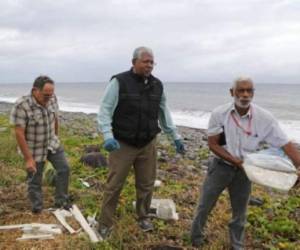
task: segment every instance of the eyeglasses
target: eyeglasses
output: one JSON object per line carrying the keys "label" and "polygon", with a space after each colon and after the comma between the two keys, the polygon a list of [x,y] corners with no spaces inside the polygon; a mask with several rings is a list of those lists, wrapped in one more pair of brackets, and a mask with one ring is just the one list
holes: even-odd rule
{"label": "eyeglasses", "polygon": [[157,64],[152,60],[142,60],[141,62],[144,64],[150,64],[154,66]]}
{"label": "eyeglasses", "polygon": [[52,95],[42,94],[44,98],[49,98],[49,99],[54,95],[50,94]]}
{"label": "eyeglasses", "polygon": [[49,94],[43,93],[41,90],[40,93],[43,97],[44,99],[48,99],[52,98],[53,94]]}
{"label": "eyeglasses", "polygon": [[254,88],[237,88],[236,91],[240,94],[241,94],[245,92],[250,93],[248,94],[253,94],[255,90]]}

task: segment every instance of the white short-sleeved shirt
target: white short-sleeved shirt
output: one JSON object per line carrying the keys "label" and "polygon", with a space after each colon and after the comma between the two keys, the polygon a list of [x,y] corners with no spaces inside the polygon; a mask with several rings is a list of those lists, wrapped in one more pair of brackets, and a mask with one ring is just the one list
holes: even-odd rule
{"label": "white short-sleeved shirt", "polygon": [[256,151],[259,147],[259,143],[265,142],[274,147],[281,147],[288,143],[289,139],[282,130],[274,117],[271,113],[255,104],[251,104],[249,111],[247,114],[241,117],[236,110],[233,103],[229,103],[218,107],[213,111],[209,121],[208,130],[208,136],[212,136],[220,134],[223,132],[225,133],[226,143],[224,147],[230,154],[236,157],[242,158],[248,153]]}

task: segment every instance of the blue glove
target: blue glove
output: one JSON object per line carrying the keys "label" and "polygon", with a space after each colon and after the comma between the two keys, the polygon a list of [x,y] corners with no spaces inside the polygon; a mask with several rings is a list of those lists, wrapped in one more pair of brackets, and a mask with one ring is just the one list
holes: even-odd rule
{"label": "blue glove", "polygon": [[110,138],[104,141],[104,149],[110,152],[111,152],[120,148],[120,143],[119,145],[118,141],[113,138]]}
{"label": "blue glove", "polygon": [[178,139],[174,140],[174,141],[176,149],[176,152],[182,154],[186,153],[185,152],[184,146],[180,139]]}

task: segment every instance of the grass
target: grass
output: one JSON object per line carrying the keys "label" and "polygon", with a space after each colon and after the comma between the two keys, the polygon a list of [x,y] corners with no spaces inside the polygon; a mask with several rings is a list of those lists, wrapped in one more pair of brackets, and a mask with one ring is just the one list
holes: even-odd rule
{"label": "grass", "polygon": [[[92,244],[84,234],[70,235],[65,233],[49,241],[38,241],[16,242],[15,239],[20,236],[20,232],[9,233],[0,231],[0,249],[137,249],[160,249],[164,246],[176,246],[185,249],[192,249],[189,234],[192,218],[199,196],[199,187],[203,180],[203,175],[200,170],[195,172],[187,169],[187,165],[193,165],[193,161],[183,158],[159,163],[159,169],[165,172],[165,176],[157,176],[163,180],[163,185],[155,189],[154,198],[170,198],[175,201],[180,220],[176,221],[165,221],[157,219],[153,220],[156,230],[152,233],[142,233],[137,226],[135,213],[132,203],[135,199],[135,189],[133,172],[131,172],[122,191],[116,214],[116,221],[112,235],[108,240],[97,244]],[[300,249],[300,189],[295,189],[287,195],[283,195],[272,190],[271,195],[269,190],[254,185],[253,195],[262,198],[265,202],[262,207],[249,207],[246,243],[248,249]],[[0,115],[0,127],[8,128],[0,134],[0,224],[12,224],[36,222],[53,223],[57,222],[51,213],[43,212],[42,215],[34,216],[29,212],[30,207],[26,196],[25,173],[22,157],[18,154],[13,132],[8,125],[8,118],[4,115]],[[70,192],[73,196],[77,205],[85,216],[99,214],[108,170],[99,168],[95,169],[83,165],[80,161],[85,145],[102,144],[102,137],[91,138],[87,136],[72,132],[69,128],[61,128],[60,137],[63,144],[71,167]],[[231,216],[227,192],[220,197],[207,226],[207,234],[209,242],[203,249],[228,249],[228,233],[227,224]],[[53,196],[54,188],[45,181],[43,188],[45,205],[49,207],[53,204]],[[169,145],[158,145],[172,158],[175,154],[173,147]],[[206,159],[209,155],[208,148],[202,148],[199,153],[201,159]],[[87,181],[91,184],[90,189],[84,186],[80,179]],[[102,150],[103,155],[109,155]]]}

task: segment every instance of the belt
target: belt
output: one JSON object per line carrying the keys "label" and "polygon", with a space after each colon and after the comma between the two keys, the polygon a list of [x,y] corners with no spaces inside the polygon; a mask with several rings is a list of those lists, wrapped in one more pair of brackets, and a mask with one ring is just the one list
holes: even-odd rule
{"label": "belt", "polygon": [[240,168],[229,163],[220,158],[215,157],[215,158],[217,161],[217,162],[221,164],[229,167],[236,171],[240,170]]}

